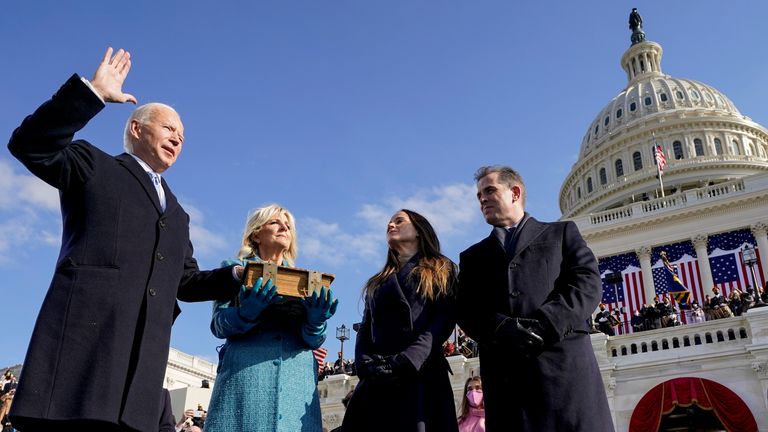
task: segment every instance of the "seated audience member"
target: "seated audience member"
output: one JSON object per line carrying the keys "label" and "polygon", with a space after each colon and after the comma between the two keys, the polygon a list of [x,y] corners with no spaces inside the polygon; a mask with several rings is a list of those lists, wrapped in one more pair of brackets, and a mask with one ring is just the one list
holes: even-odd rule
{"label": "seated audience member", "polygon": [[601,303],[599,306],[599,311],[596,315],[594,320],[597,325],[598,329],[602,332],[607,335],[613,336],[615,333],[612,325],[611,324],[611,316],[610,311],[607,310],[605,304]]}
{"label": "seated audience member", "polygon": [[704,311],[696,300],[691,301],[691,323],[700,323],[705,321],[705,316]]}
{"label": "seated audience member", "polygon": [[741,293],[739,289],[734,289],[731,293],[728,298],[728,304],[734,316],[741,316],[743,309],[743,305],[741,297]]}
{"label": "seated audience member", "polygon": [[645,320],[642,315],[640,310],[636,310],[633,315],[631,319],[631,325],[634,332],[639,332],[645,330]]}

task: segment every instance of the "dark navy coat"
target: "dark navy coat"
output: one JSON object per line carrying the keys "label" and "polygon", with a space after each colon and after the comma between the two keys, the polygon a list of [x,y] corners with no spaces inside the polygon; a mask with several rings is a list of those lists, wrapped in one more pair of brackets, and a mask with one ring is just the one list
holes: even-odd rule
{"label": "dark navy coat", "polygon": [[[425,431],[444,432],[457,431],[456,414],[453,399],[453,394],[448,375],[449,367],[442,351],[442,344],[449,337],[455,326],[455,304],[453,275],[449,295],[440,297],[433,301],[426,300],[416,292],[418,280],[410,276],[419,259],[419,254],[404,265],[397,274],[393,274],[376,289],[372,298],[367,298],[363,320],[357,335],[355,350],[355,361],[360,379],[347,408],[342,428],[343,431]],[[409,373],[402,374],[396,381],[381,382],[366,376],[362,363],[373,354],[386,355],[402,354],[407,360]]]}
{"label": "dark navy coat", "polygon": [[233,297],[239,288],[229,268],[208,272],[199,271],[189,239],[189,218],[163,180],[167,203],[165,213],[161,210],[157,194],[147,174],[129,154],[112,157],[83,140],[72,141],[74,134],[105,106],[78,76],[74,76],[15,130],[7,147],[32,173],[59,190],[63,225],[62,245],[53,278],[35,325],[11,413],[14,426],[22,430],[39,426],[46,420],[99,420],[143,431],[157,431],[172,323],[178,310],[177,300],[198,301]]}
{"label": "dark navy coat", "polygon": [[[601,376],[588,333],[587,323],[600,300],[602,291],[596,260],[573,222],[542,223],[530,217],[520,228],[514,253],[508,255],[494,233],[460,254],[459,299],[459,326],[479,344],[480,362],[486,412],[486,427],[489,432],[506,431],[587,431],[592,432],[613,431],[613,425]],[[496,330],[506,317],[539,318],[548,330],[548,341],[542,354],[533,359],[527,359],[496,338]]]}

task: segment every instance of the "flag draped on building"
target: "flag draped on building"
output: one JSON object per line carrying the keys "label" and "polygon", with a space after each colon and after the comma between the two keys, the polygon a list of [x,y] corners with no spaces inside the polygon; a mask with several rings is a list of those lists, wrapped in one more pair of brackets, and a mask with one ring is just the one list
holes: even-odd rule
{"label": "flag draped on building", "polygon": [[[694,300],[703,306],[706,292],[713,288],[703,286],[699,261],[691,240],[652,248],[651,260],[655,294],[660,295],[669,294],[673,303],[686,312],[678,297],[682,298],[687,306]],[[634,252],[613,256],[600,258],[599,265],[603,290],[602,302],[612,311],[620,309],[622,322],[627,322],[635,311],[640,310],[645,303],[649,303],[653,300],[645,297],[642,274],[637,256]],[[749,228],[725,233],[710,235],[708,239],[708,255],[713,281],[726,298],[734,289],[744,290],[752,284],[752,275],[748,267],[743,263],[742,252],[744,245],[756,245],[754,238]],[[765,285],[760,257],[760,250],[756,250],[758,259],[754,267],[755,284]],[[668,263],[676,270],[674,274],[680,283],[678,284],[661,258],[661,251],[666,251]],[[608,283],[605,279],[606,275],[615,272],[621,274],[621,281],[617,283]],[[687,313],[680,313],[680,320],[684,323],[688,321]],[[679,286],[686,287],[687,296]]]}
{"label": "flag draped on building", "polygon": [[[710,236],[708,240],[708,249],[713,279],[713,283],[719,288],[724,296],[728,296],[735,288],[744,291],[753,284],[752,277],[749,267],[744,264],[742,254],[743,245],[755,246],[756,242],[750,230],[744,229]],[[760,251],[756,250],[758,259],[754,267],[755,284],[764,285],[763,270],[760,259]]]}
{"label": "flag draped on building", "polygon": [[[640,310],[647,301],[644,294],[642,278],[637,257],[634,252],[615,256],[602,258],[599,262],[599,270],[601,275],[603,291],[602,301],[612,313],[616,310],[620,311],[620,316],[623,331],[627,331],[630,327],[628,324],[635,310]],[[611,272],[620,273],[621,281],[617,283],[606,282],[605,276]]]}

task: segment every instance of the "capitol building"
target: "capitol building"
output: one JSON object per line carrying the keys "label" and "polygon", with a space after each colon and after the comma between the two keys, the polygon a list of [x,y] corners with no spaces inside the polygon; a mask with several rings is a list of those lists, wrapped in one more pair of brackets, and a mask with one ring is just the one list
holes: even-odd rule
{"label": "capitol building", "polygon": [[[604,282],[604,302],[622,321],[613,337],[600,333],[591,335],[617,431],[682,430],[768,431],[768,307],[751,309],[743,315],[692,324],[689,310],[681,310],[681,326],[634,332],[629,324],[632,315],[667,290],[660,253],[664,251],[693,300],[701,304],[716,286],[725,294],[765,284],[768,258],[768,130],[740,112],[733,101],[709,84],[665,74],[662,67],[662,44],[646,39],[641,27],[633,32],[629,46],[618,61],[627,79],[626,86],[599,111],[581,139],[579,157],[564,180],[558,197],[563,220],[574,220],[597,257]],[[191,383],[215,378],[215,366],[173,351],[165,383],[188,404],[206,396],[202,393],[190,394],[185,379]],[[340,400],[357,384],[357,376],[333,375],[318,383],[325,424],[329,429],[339,425],[345,411]],[[454,374],[451,378],[457,405],[461,402],[465,378],[478,374],[478,358],[449,357]],[[664,155],[661,171],[656,148]]]}

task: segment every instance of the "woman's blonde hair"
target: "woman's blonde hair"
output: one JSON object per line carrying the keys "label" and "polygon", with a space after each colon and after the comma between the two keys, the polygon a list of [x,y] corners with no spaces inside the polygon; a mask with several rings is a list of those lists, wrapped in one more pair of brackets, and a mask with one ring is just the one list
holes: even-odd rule
{"label": "woman's blonde hair", "polygon": [[[420,258],[418,263],[409,277],[417,278],[418,282],[417,291],[424,299],[433,300],[441,296],[449,295],[453,286],[454,270],[453,264],[448,258],[441,254],[439,241],[435,232],[428,220],[421,215],[411,210],[403,209],[401,211],[407,214],[418,235],[418,251]],[[400,266],[396,251],[389,246],[386,262],[382,270],[370,278],[367,282],[364,289],[364,295],[371,297],[384,280],[399,270]]]}
{"label": "woman's blonde hair", "polygon": [[250,238],[257,232],[268,222],[281,215],[285,215],[288,221],[291,233],[291,242],[289,247],[283,255],[283,259],[288,262],[288,266],[294,266],[297,255],[297,236],[294,217],[288,210],[276,204],[270,204],[254,210],[248,216],[241,243],[241,247],[237,254],[237,259],[242,259],[253,256],[261,257],[259,250],[259,245]]}

